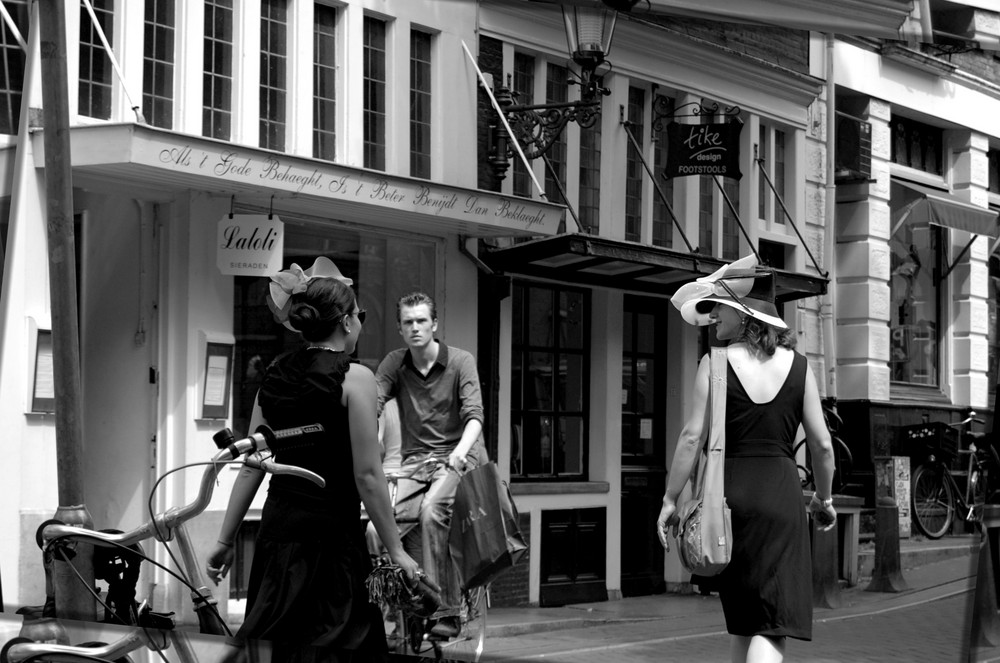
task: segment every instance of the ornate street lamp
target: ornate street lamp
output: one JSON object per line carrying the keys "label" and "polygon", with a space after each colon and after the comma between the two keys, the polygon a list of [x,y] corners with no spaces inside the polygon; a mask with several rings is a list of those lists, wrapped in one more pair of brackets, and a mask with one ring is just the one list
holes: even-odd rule
{"label": "ornate street lamp", "polygon": [[[516,93],[508,85],[496,88],[494,94],[511,130],[528,159],[534,159],[544,154],[558,138],[568,122],[574,121],[583,128],[590,128],[599,120],[601,97],[611,92],[601,86],[596,71],[604,63],[610,49],[618,12],[610,7],[614,2],[582,2],[569,0],[561,6],[565,27],[569,54],[580,70],[577,80],[571,80],[569,84],[581,86],[579,101],[544,104],[520,105],[516,103]],[[503,179],[509,167],[510,150],[508,134],[495,114],[490,121],[490,141],[488,161],[498,179]],[[632,0],[616,0],[624,6],[634,4]]]}

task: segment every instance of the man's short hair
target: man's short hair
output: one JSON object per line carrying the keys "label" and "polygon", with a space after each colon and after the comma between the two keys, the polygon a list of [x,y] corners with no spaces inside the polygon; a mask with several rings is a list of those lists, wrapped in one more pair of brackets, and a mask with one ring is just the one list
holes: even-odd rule
{"label": "man's short hair", "polygon": [[401,322],[401,312],[404,307],[410,308],[421,305],[428,305],[432,320],[437,320],[436,305],[432,297],[425,293],[417,291],[405,295],[400,298],[397,303],[397,322]]}

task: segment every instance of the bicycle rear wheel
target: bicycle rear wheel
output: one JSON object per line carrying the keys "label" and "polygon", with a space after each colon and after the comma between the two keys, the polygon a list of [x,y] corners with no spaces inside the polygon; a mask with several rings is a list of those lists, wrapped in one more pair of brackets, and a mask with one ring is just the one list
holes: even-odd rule
{"label": "bicycle rear wheel", "polygon": [[944,475],[946,468],[922,464],[914,472],[912,478],[912,519],[917,528],[928,538],[937,539],[944,535],[951,527],[955,512],[955,498],[950,481]]}
{"label": "bicycle rear wheel", "polygon": [[471,661],[479,661],[485,648],[486,630],[486,622],[488,602],[488,591],[486,587],[476,587],[463,593],[463,613],[461,617],[462,627],[458,636],[446,642],[440,643],[439,654],[439,660]]}

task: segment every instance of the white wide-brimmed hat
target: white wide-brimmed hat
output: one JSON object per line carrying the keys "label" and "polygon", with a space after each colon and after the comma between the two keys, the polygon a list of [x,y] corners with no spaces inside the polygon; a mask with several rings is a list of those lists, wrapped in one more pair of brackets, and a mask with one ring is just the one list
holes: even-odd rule
{"label": "white wide-brimmed hat", "polygon": [[743,313],[780,329],[787,329],[786,323],[779,317],[775,303],[775,286],[773,270],[759,266],[756,255],[750,255],[722,267],[712,274],[681,286],[673,296],[670,302],[679,310],[686,323],[701,326],[711,324],[710,312],[716,303],[728,305]]}

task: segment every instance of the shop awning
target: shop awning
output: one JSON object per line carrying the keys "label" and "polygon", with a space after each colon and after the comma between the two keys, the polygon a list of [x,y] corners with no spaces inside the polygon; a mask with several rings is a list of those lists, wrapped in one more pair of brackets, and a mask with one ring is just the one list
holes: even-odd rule
{"label": "shop awning", "polygon": [[[491,268],[508,275],[537,278],[575,284],[617,289],[669,296],[685,283],[710,274],[728,262],[717,258],[581,233],[573,233],[531,240],[501,248],[488,248],[478,256]],[[778,301],[788,301],[824,294],[827,288],[827,278],[776,270],[776,293]]]}
{"label": "shop awning", "polygon": [[958,198],[950,193],[910,182],[893,179],[891,194],[893,202],[892,228],[893,232],[903,223],[918,224],[931,224],[984,236],[997,237],[1000,221],[996,212],[987,208],[979,207]]}
{"label": "shop awning", "polygon": [[[557,234],[567,209],[557,204],[396,175],[307,158],[130,123],[72,127],[70,135],[74,183],[91,189],[128,190],[135,196],[154,200],[189,190],[233,200],[236,206],[271,211],[276,215],[303,215],[333,222],[357,222],[424,234],[452,233],[471,236],[541,236]],[[44,131],[38,130],[31,134],[36,168],[44,168]]]}

